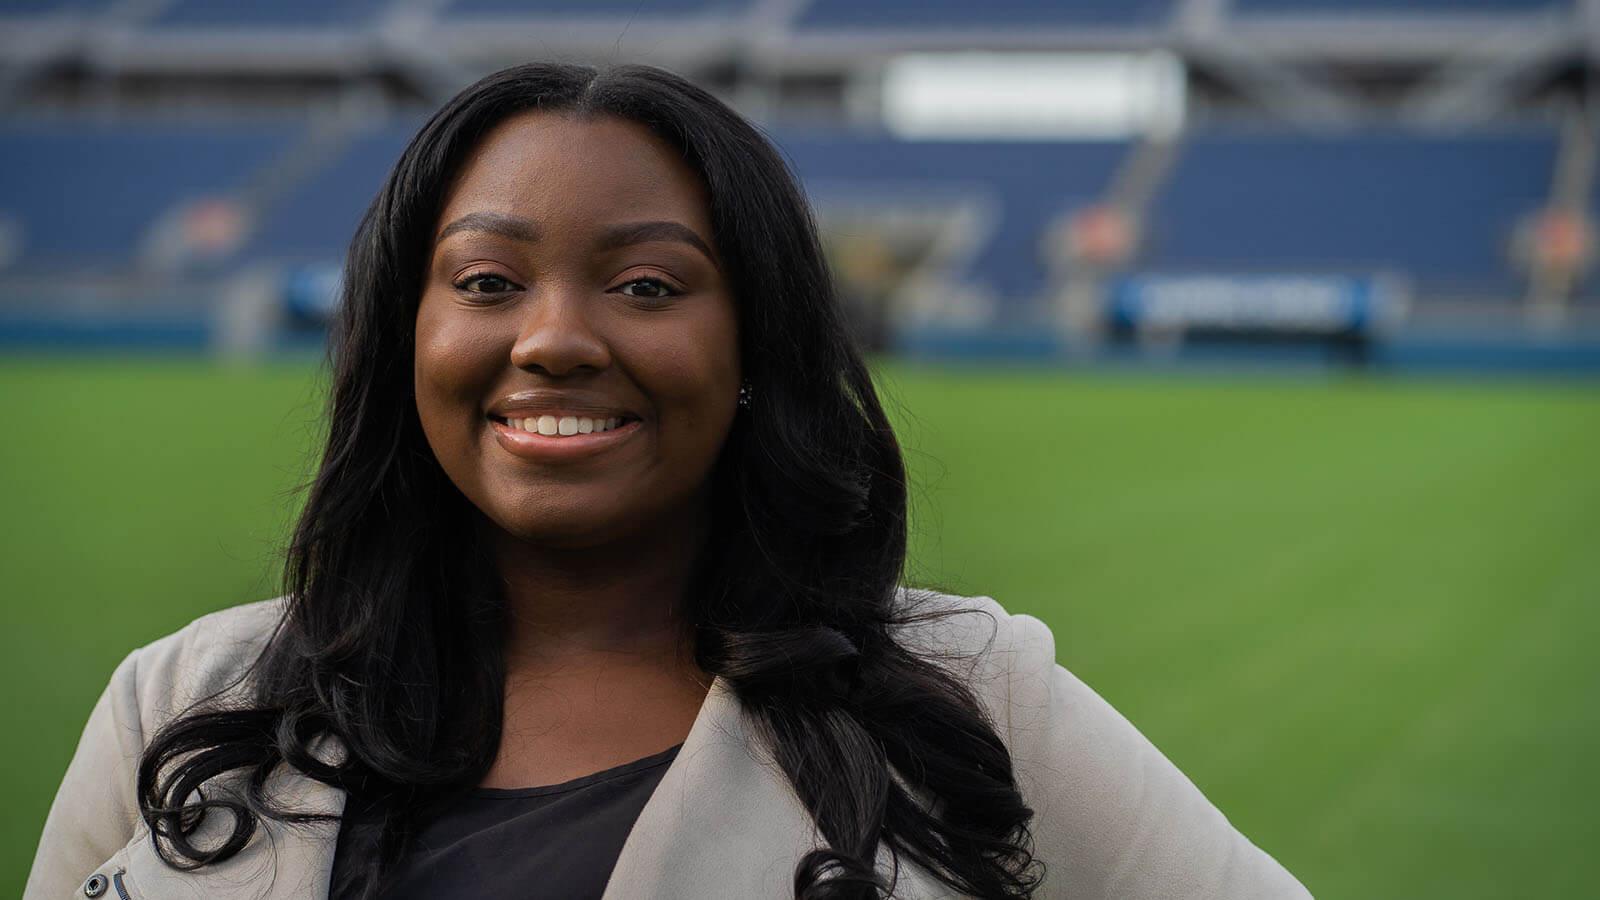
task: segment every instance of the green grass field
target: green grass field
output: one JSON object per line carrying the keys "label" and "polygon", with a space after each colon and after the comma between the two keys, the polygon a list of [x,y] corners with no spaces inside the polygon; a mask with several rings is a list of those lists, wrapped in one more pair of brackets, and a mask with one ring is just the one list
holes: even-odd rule
{"label": "green grass field", "polygon": [[[1061,662],[1106,696],[1197,782],[1243,831],[1294,871],[1319,898],[1583,897],[1600,878],[1593,802],[1600,797],[1600,702],[1600,391],[1592,387],[1360,381],[1189,379],[892,366],[879,371],[915,476],[913,581],[988,595],[1052,624]],[[0,897],[19,894],[49,802],[93,700],[124,653],[212,609],[276,594],[276,554],[300,499],[291,490],[309,469],[319,426],[318,374],[307,364],[225,371],[197,361],[65,359],[0,361],[0,412],[7,436],[0,454],[0,595],[8,628],[0,675],[7,687],[0,789],[12,799],[1,822]]]}

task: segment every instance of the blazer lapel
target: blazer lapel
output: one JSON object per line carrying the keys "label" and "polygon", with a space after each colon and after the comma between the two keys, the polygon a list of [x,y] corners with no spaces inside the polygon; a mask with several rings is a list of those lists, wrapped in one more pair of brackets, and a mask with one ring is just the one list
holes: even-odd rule
{"label": "blazer lapel", "polygon": [[813,822],[762,741],[750,729],[737,699],[725,679],[716,677],[684,743],[635,822],[613,870],[602,900],[724,898],[744,900],[793,897],[793,870],[801,857],[819,844]]}
{"label": "blazer lapel", "polygon": [[[771,756],[768,743],[752,730],[730,685],[717,676],[679,752],[641,812],[621,852],[601,900],[785,900],[794,896],[793,873],[802,855],[824,845],[814,821]],[[915,863],[894,857],[881,842],[875,862],[880,873],[895,873],[894,895],[905,900],[938,900],[960,896]]]}

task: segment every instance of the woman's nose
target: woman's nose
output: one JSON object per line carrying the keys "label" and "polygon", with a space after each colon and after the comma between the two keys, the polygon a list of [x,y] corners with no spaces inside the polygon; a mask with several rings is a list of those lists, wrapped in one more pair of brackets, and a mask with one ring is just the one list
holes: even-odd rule
{"label": "woman's nose", "polygon": [[609,346],[589,322],[594,296],[583,288],[551,285],[537,293],[532,303],[524,305],[527,311],[511,353],[512,363],[520,368],[538,370],[557,377],[585,369],[600,370],[611,364]]}

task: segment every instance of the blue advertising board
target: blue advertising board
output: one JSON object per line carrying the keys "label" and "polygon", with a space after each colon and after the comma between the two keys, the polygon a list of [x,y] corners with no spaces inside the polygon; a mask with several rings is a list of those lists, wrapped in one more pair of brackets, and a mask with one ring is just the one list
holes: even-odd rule
{"label": "blue advertising board", "polygon": [[1228,333],[1261,333],[1303,336],[1369,334],[1397,318],[1403,299],[1393,280],[1379,276],[1335,274],[1134,274],[1113,282],[1107,295],[1107,321],[1113,330]]}

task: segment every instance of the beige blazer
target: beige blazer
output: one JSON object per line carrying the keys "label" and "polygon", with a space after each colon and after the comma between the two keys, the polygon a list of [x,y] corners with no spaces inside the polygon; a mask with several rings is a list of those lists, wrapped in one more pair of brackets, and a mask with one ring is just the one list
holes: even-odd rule
{"label": "beige blazer", "polygon": [[[950,664],[972,685],[1011,750],[1025,801],[1037,812],[1032,824],[1036,855],[1048,868],[1038,898],[1146,898],[1308,898],[1306,888],[1242,834],[1128,721],[1056,661],[1052,632],[1035,617],[1008,614],[993,599],[934,595],[933,602],[966,610],[936,623],[910,627],[900,635],[910,646],[966,656]],[[279,900],[327,897],[338,824],[291,827],[266,819],[244,851],[226,862],[186,873],[166,866],[156,855],[135,801],[135,772],[141,749],[160,726],[190,701],[229,684],[258,653],[284,610],[281,597],[213,613],[128,655],[94,708],[45,824],[23,900],[59,900],[97,896],[112,900]],[[602,900],[641,898],[748,900],[791,897],[793,868],[804,853],[820,844],[812,821],[759,739],[747,727],[735,697],[721,678],[715,680],[688,735],[627,838]],[[268,784],[292,805],[332,813],[342,812],[344,793],[288,770]],[[911,900],[956,896],[921,868],[902,859],[895,896]]]}

